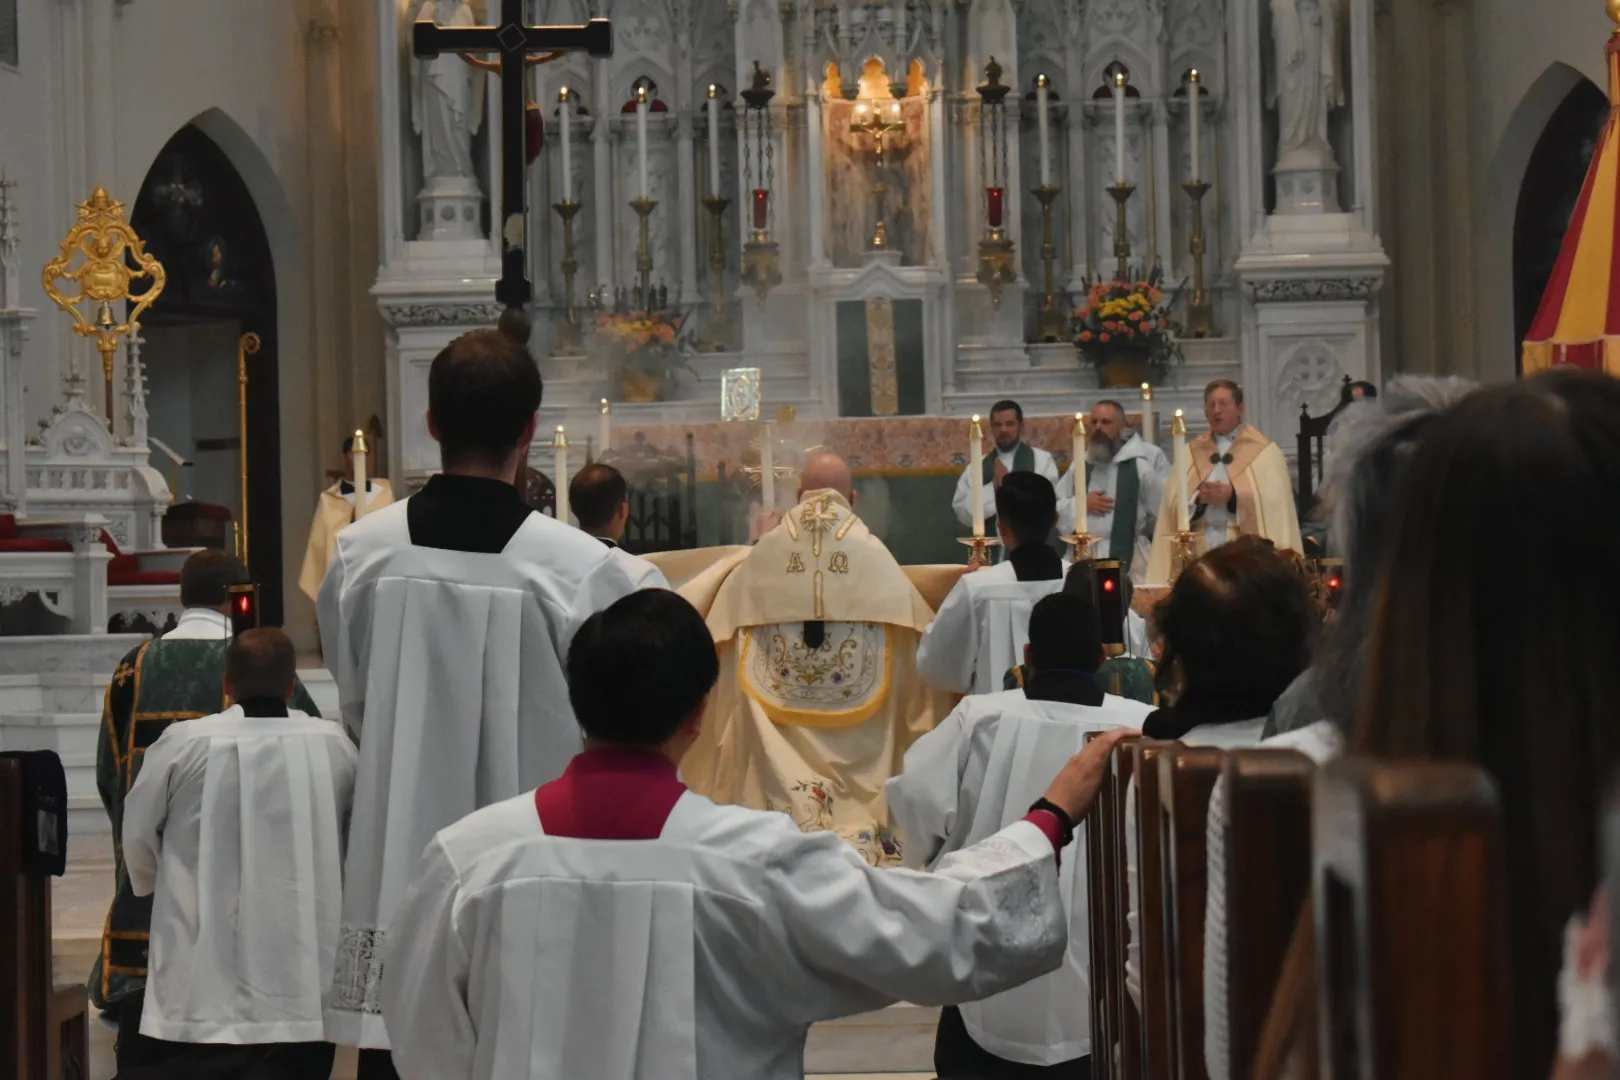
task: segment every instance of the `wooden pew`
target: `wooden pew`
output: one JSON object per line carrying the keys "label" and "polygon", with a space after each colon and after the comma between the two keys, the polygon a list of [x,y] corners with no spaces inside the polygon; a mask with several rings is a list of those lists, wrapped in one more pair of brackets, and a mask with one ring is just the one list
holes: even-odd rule
{"label": "wooden pew", "polygon": [[1250,1076],[1267,1012],[1311,879],[1311,782],[1315,767],[1307,755],[1291,750],[1248,749],[1227,753],[1223,766],[1223,795],[1227,825],[1223,849],[1228,1037],[1227,1075],[1236,1079]]}
{"label": "wooden pew", "polygon": [[23,769],[17,760],[0,756],[0,1077],[15,1077],[19,1080],[88,1080],[87,993],[82,986],[59,991],[53,987],[50,878],[24,868],[24,829],[38,826],[23,819]]}
{"label": "wooden pew", "polygon": [[1402,1080],[1409,1077],[1467,1077],[1471,1080],[1507,1080],[1513,1070],[1511,992],[1502,829],[1495,786],[1483,769],[1460,763],[1378,763],[1348,757],[1322,766],[1313,785],[1313,882],[1321,1042],[1325,1080]]}
{"label": "wooden pew", "polygon": [[[1169,957],[1164,948],[1163,819],[1157,808],[1161,805],[1159,757],[1179,744],[1169,742],[1142,740],[1132,746],[1137,840],[1136,862],[1139,884],[1138,931],[1140,935],[1141,985],[1140,1059],[1142,1080],[1174,1080],[1171,1036],[1174,1026],[1167,991]],[[1129,1003],[1123,980],[1124,954],[1121,950],[1121,1003]]]}
{"label": "wooden pew", "polygon": [[[1114,1077],[1116,1069],[1115,1047],[1120,1037],[1119,1003],[1112,978],[1110,962],[1118,948],[1115,905],[1118,878],[1122,871],[1117,861],[1118,848],[1119,763],[1129,761],[1129,754],[1116,746],[1102,780],[1095,811],[1084,822],[1086,846],[1089,959],[1090,969],[1091,1067],[1094,1077]],[[1099,731],[1087,734],[1086,743],[1104,734]]]}
{"label": "wooden pew", "polygon": [[1224,751],[1206,747],[1187,747],[1175,744],[1158,755],[1162,909],[1161,916],[1161,943],[1164,959],[1162,996],[1168,1007],[1168,1051],[1170,1075],[1178,1080],[1207,1080],[1203,1048],[1203,985],[1204,927],[1207,876],[1206,849],[1207,808],[1212,790],[1221,772]]}

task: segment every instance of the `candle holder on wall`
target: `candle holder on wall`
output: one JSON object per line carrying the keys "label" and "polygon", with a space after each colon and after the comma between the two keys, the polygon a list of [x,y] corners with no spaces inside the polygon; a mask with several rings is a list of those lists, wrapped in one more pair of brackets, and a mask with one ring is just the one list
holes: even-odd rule
{"label": "candle holder on wall", "polygon": [[1005,120],[1005,101],[1011,87],[1001,82],[1002,68],[992,55],[985,69],[985,81],[976,88],[980,97],[979,134],[981,179],[986,193],[986,232],[979,244],[979,264],[977,280],[988,287],[993,306],[999,309],[1003,286],[1017,281],[1015,244],[1006,234],[1004,221],[1007,163]]}
{"label": "candle holder on wall", "polygon": [[744,101],[743,136],[744,183],[750,194],[750,234],[743,251],[740,281],[755,290],[759,303],[762,307],[769,292],[783,281],[780,268],[780,249],[771,232],[771,191],[774,180],[774,152],[770,103],[774,95],[770,74],[755,60],[750,86],[740,93]]}

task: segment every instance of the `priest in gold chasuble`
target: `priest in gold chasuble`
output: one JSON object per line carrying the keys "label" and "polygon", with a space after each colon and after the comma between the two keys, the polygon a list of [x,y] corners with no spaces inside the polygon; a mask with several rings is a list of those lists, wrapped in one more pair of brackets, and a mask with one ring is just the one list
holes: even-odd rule
{"label": "priest in gold chasuble", "polygon": [[916,671],[916,646],[933,613],[890,553],[853,512],[849,469],[837,456],[823,453],[806,464],[797,505],[750,550],[717,563],[679,591],[704,614],[720,655],[721,677],[710,699],[699,741],[682,763],[683,778],[692,789],[717,801],[788,813],[804,831],[831,830],[847,841],[872,865],[900,865],[903,838],[894,834],[884,796],[884,782],[900,771],[906,749],[954,704],[927,686]]}

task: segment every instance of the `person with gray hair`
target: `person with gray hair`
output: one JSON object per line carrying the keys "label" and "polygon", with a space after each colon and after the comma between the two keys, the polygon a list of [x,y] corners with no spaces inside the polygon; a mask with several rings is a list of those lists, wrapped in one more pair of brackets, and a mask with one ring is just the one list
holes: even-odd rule
{"label": "person with gray hair", "polygon": [[[1320,763],[1341,753],[1359,707],[1378,592],[1377,579],[1388,552],[1395,492],[1404,468],[1436,419],[1478,388],[1466,379],[1407,376],[1394,379],[1379,398],[1359,400],[1346,410],[1337,429],[1337,446],[1325,480],[1320,511],[1330,517],[1330,547],[1344,558],[1344,587],[1339,607],[1320,638],[1312,663],[1275,701],[1263,733],[1262,747],[1298,749]],[[1210,1080],[1228,1080],[1229,1027],[1227,1010],[1225,878],[1226,815],[1224,785],[1217,781],[1209,803],[1206,839],[1207,876],[1204,978],[1206,1072]]]}

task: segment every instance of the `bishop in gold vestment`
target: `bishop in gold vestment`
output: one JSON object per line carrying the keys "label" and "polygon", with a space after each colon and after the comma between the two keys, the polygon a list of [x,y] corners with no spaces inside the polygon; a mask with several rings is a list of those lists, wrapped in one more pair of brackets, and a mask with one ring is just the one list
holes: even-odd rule
{"label": "bishop in gold vestment", "polygon": [[848,467],[834,455],[821,455],[806,464],[797,505],[752,548],[723,559],[679,590],[704,614],[720,654],[721,674],[705,715],[703,733],[681,766],[689,787],[719,802],[787,812],[805,832],[824,829],[838,833],[872,865],[899,865],[903,838],[894,834],[884,796],[884,782],[900,771],[906,749],[949,711],[952,701],[928,687],[916,671],[915,647],[933,612],[894,558],[853,512]]}

